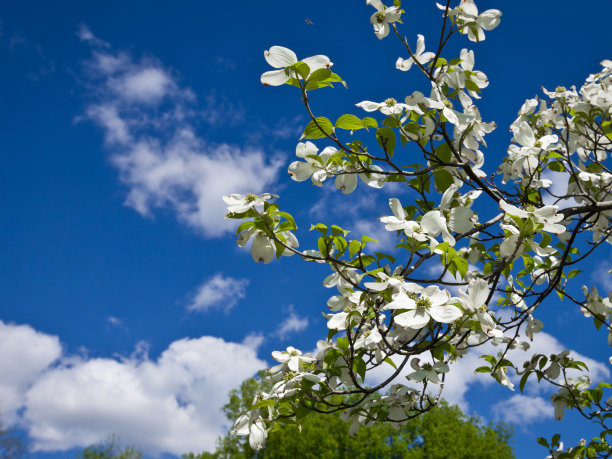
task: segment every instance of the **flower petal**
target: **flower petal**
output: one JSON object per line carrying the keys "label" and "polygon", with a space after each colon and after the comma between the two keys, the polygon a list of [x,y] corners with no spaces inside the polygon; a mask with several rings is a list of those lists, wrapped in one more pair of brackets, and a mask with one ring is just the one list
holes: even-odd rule
{"label": "flower petal", "polygon": [[430,320],[430,316],[426,312],[419,310],[411,310],[395,316],[394,319],[395,323],[401,327],[405,328],[416,329],[420,329],[424,327],[428,324]]}
{"label": "flower petal", "polygon": [[455,306],[451,305],[436,305],[429,307],[428,311],[431,316],[435,321],[443,323],[451,323],[458,319],[462,316],[461,310]]}
{"label": "flower petal", "polygon": [[263,85],[274,86],[279,86],[284,84],[288,81],[290,77],[286,73],[284,69],[279,69],[281,70],[269,71],[264,73],[261,77],[261,82]]}
{"label": "flower petal", "polygon": [[287,48],[280,46],[273,46],[268,50],[264,51],[264,56],[269,65],[275,68],[283,68],[294,64],[298,62],[296,54],[291,50]]}

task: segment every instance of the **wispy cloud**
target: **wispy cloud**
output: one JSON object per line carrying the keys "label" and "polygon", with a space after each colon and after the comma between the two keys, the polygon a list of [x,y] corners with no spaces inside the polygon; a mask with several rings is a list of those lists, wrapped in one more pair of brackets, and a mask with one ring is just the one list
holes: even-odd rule
{"label": "wispy cloud", "polygon": [[110,325],[118,327],[122,327],[123,325],[123,324],[122,320],[118,318],[113,316],[109,316],[106,320]]}
{"label": "wispy cloud", "polygon": [[110,48],[110,44],[96,37],[92,32],[89,27],[84,24],[80,24],[77,29],[76,34],[79,39],[83,42],[85,42],[93,46],[97,47],[106,48]]}
{"label": "wispy cloud", "polygon": [[[224,119],[213,112],[222,113],[229,106],[220,98],[209,100],[204,110],[198,110],[195,94],[188,88],[182,87],[175,73],[153,58],[136,60],[127,52],[115,51],[105,42],[99,39],[84,25],[76,31],[80,39],[91,47],[92,55],[85,65],[90,101],[84,115],[103,129],[107,146],[112,154],[111,161],[119,171],[120,179],[128,189],[125,204],[145,216],[152,216],[155,208],[169,208],[175,212],[180,221],[207,237],[216,237],[230,231],[233,225],[224,220],[225,208],[221,196],[233,193],[263,193],[275,181],[282,162],[277,158],[269,158],[263,150],[224,143],[212,143],[198,135],[196,126],[201,119],[217,123]],[[242,116],[240,107],[234,107],[234,118]]]}
{"label": "wispy cloud", "polygon": [[226,97],[218,94],[215,89],[211,89],[205,98],[205,107],[199,112],[204,121],[209,124],[214,126],[222,124],[236,125],[242,121],[246,117],[246,112],[242,104],[233,102]]}
{"label": "wispy cloud", "polygon": [[[19,63],[13,65],[19,66],[19,71],[23,73],[31,82],[36,82],[48,76],[54,72],[56,68],[55,63],[48,55],[41,44],[37,43],[26,37],[20,31],[14,31],[7,35],[8,41],[8,49],[11,54],[15,56],[19,56]],[[0,36],[2,35],[0,30]]]}
{"label": "wispy cloud", "polygon": [[306,317],[301,317],[295,312],[294,308],[291,304],[287,309],[289,314],[280,324],[276,334],[279,338],[284,339],[290,334],[299,332],[303,330],[307,327],[309,323],[309,319]]}
{"label": "wispy cloud", "polygon": [[218,273],[198,287],[197,291],[188,305],[186,310],[191,311],[204,312],[215,307],[222,308],[227,312],[237,304],[239,300],[245,297],[245,291],[249,282],[248,279],[237,279]]}
{"label": "wispy cloud", "polygon": [[113,358],[93,358],[66,355],[57,337],[38,332],[30,327],[0,323],[0,395],[3,421],[8,424],[17,424],[28,431],[35,451],[59,451],[103,441],[109,433],[115,433],[127,443],[139,445],[147,454],[158,455],[164,453],[179,455],[187,451],[213,451],[218,436],[224,435],[229,427],[221,412],[229,391],[267,365],[257,357],[256,348],[262,342],[253,335],[242,344],[227,342],[222,339],[208,336],[174,341],[155,360],[147,356],[147,346],[139,344],[132,356]]}

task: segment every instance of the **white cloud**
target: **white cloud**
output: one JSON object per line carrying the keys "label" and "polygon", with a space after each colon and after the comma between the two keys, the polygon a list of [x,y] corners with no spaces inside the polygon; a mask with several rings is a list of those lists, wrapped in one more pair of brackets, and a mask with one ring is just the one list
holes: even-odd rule
{"label": "white cloud", "polygon": [[115,326],[120,327],[123,325],[122,320],[118,318],[113,316],[110,316],[106,319],[109,324]]}
{"label": "white cloud", "polygon": [[132,141],[132,136],[130,135],[128,126],[125,120],[120,117],[117,107],[111,104],[106,104],[102,105],[93,105],[88,108],[86,113],[88,117],[94,120],[105,129],[105,141],[109,144],[126,144]]}
{"label": "white cloud", "polygon": [[[203,118],[218,124],[226,118],[221,113],[227,108],[227,104],[215,105],[215,100],[210,100],[202,112],[195,108],[195,96],[189,88],[182,88],[171,71],[152,59],[137,61],[126,53],[103,49],[96,45],[95,37],[89,29],[80,27],[79,36],[94,47],[91,58],[85,65],[92,100],[85,111],[86,117],[103,129],[106,143],[112,153],[111,162],[118,168],[121,181],[128,187],[128,194],[125,203],[144,216],[151,216],[155,208],[171,208],[181,221],[207,237],[221,236],[233,228],[234,224],[224,220],[225,208],[221,196],[233,193],[263,193],[274,183],[282,161],[268,158],[263,150],[227,144],[213,144],[198,136],[195,127],[197,120]],[[234,118],[242,116],[239,106],[235,111]]]}
{"label": "white cloud", "polygon": [[309,323],[309,319],[305,317],[301,317],[295,313],[293,306],[291,305],[288,309],[289,315],[281,322],[277,331],[276,335],[282,339],[284,339],[288,334],[293,333],[299,332],[303,330],[307,327]]}
{"label": "white cloud", "polygon": [[221,307],[227,312],[237,304],[239,300],[245,297],[245,290],[249,282],[247,279],[237,279],[218,273],[198,287],[197,291],[192,300],[186,308],[190,311],[204,312],[213,307]]}
{"label": "white cloud", "polygon": [[241,103],[235,103],[223,96],[219,96],[214,88],[205,96],[205,107],[199,112],[204,121],[211,125],[217,125],[224,124],[235,125],[241,122],[246,117],[246,112]]}
{"label": "white cloud", "polygon": [[139,345],[132,356],[120,358],[91,358],[63,355],[58,338],[38,332],[27,326],[5,325],[0,322],[0,391],[4,421],[8,424],[17,423],[28,431],[34,449],[38,451],[59,451],[103,441],[110,432],[118,435],[124,442],[137,445],[149,454],[169,453],[178,455],[190,451],[210,451],[214,449],[216,438],[225,434],[229,426],[221,411],[230,390],[267,365],[257,357],[255,339],[248,344],[231,343],[211,336],[173,341],[155,361],[147,356],[146,347]]}
{"label": "white cloud", "polygon": [[351,231],[352,231],[351,235],[357,239],[359,239],[363,236],[368,236],[378,240],[378,245],[372,242],[367,245],[370,251],[391,251],[399,241],[395,231],[391,232],[386,230],[384,224],[378,220],[357,220],[352,227]]}
{"label": "white cloud", "polygon": [[533,397],[517,394],[507,399],[499,402],[492,406],[492,410],[496,418],[515,424],[523,426],[528,424],[553,418],[553,407],[549,401],[539,397]]}
{"label": "white cloud", "polygon": [[[568,187],[568,181],[571,175],[567,172],[555,172],[551,170],[546,170],[542,175],[542,179],[551,180],[552,184],[543,194],[543,203],[546,205],[556,205],[561,209],[576,206],[579,204],[572,198],[566,199],[556,202],[558,199],[553,196],[563,196],[567,195]],[[548,194],[548,191],[553,194]]]}
{"label": "white cloud", "polygon": [[58,338],[41,333],[26,325],[20,325],[6,324],[0,321],[0,376],[0,417],[5,424],[12,424],[16,422],[18,410],[23,406],[26,392],[34,380],[46,369],[62,355],[62,349]]}
{"label": "white cloud", "polygon": [[591,275],[591,280],[595,282],[599,286],[605,290],[599,293],[601,297],[606,297],[608,292],[612,290],[612,274],[609,272],[611,268],[609,261],[612,257],[608,256],[606,260],[599,263],[594,270]]}
{"label": "white cloud", "polygon": [[108,82],[110,88],[121,98],[126,101],[130,101],[141,102],[147,104],[153,104],[157,103],[165,96],[176,89],[175,84],[171,77],[162,69],[154,67],[148,67],[144,66],[122,74],[117,78],[110,79]]}
{"label": "white cloud", "polygon": [[81,23],[77,29],[76,34],[80,40],[80,41],[89,43],[90,45],[98,47],[107,48],[111,46],[108,43],[96,37],[92,32],[89,27]]}
{"label": "white cloud", "polygon": [[253,350],[253,351],[257,351],[260,346],[264,342],[265,338],[263,334],[258,332],[253,332],[246,335],[242,342],[242,345]]}

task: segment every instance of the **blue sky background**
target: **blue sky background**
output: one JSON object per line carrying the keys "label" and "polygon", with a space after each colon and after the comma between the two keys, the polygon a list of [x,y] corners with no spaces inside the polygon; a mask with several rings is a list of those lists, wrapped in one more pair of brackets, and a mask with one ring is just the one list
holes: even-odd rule
{"label": "blue sky background", "polygon": [[[0,9],[0,151],[3,159],[0,174],[0,409],[3,422],[27,432],[39,458],[69,457],[73,450],[115,433],[153,455],[209,450],[228,427],[218,409],[226,400],[227,392],[260,368],[271,364],[270,351],[292,345],[307,351],[327,333],[321,313],[330,294],[321,284],[329,270],[289,257],[265,266],[254,264],[248,251],[236,247],[229,222],[224,221],[221,195],[233,192],[276,192],[281,206],[293,212],[302,231],[298,236],[305,249],[313,240],[306,230],[313,221],[336,223],[360,233],[370,230],[389,246],[388,234],[368,222],[389,213],[386,202],[399,191],[359,190],[348,198],[337,194],[331,183],[322,189],[291,181],[285,173],[306,120],[297,89],[262,87],[258,77],[268,69],[262,52],[273,45],[288,46],[301,58],[316,54],[328,55],[350,88],[315,91],[311,104],[318,113],[332,119],[344,113],[360,114],[356,102],[404,96],[427,86],[416,72],[397,72],[393,66],[398,56],[406,57],[396,39],[377,40],[368,19],[374,10],[361,2],[292,2],[269,0],[264,3],[239,1],[234,3],[137,1],[77,2],[8,1]],[[484,120],[495,120],[499,128],[487,138],[485,171],[494,173],[510,139],[508,128],[523,101],[539,93],[541,87],[580,85],[604,58],[612,58],[606,0],[546,2],[518,0],[511,2],[478,1],[480,9],[499,8],[503,13],[501,25],[477,45],[462,37],[449,46],[445,56],[456,57],[463,46],[476,50],[476,68],[485,72],[491,82],[478,105]],[[571,442],[597,433],[571,414],[561,423],[554,422],[547,392],[531,387],[523,398],[472,375],[468,361],[448,389],[448,398],[482,419],[518,421],[515,445],[518,458],[540,457],[545,451],[535,443],[536,436],[563,432]],[[607,341],[569,304],[551,301],[542,315],[546,331],[534,345],[546,353],[569,348],[590,359],[592,371],[601,378],[609,377]],[[412,44],[420,32],[433,44],[437,38],[440,15],[433,2],[406,3],[403,31]],[[607,271],[611,254],[605,246],[578,281],[608,291],[612,286]]]}

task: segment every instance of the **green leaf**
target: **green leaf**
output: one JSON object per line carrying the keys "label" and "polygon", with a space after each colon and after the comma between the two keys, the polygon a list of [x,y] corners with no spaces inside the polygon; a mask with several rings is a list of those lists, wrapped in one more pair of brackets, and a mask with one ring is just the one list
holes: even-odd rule
{"label": "green leaf", "polygon": [[365,123],[359,118],[357,116],[350,114],[344,114],[337,119],[335,123],[335,127],[337,128],[349,130],[357,130],[362,129],[366,127]]}
{"label": "green leaf", "polygon": [[349,250],[349,255],[351,259],[359,252],[362,246],[362,244],[358,241],[354,240],[350,241],[348,248]]}
{"label": "green leaf", "polygon": [[558,172],[564,172],[567,170],[566,169],[563,163],[556,161],[552,161],[547,164],[548,168],[553,171]]}
{"label": "green leaf", "polygon": [[396,137],[394,131],[390,128],[385,126],[378,129],[376,133],[376,137],[379,144],[383,149],[389,156],[393,156],[394,148],[395,150]]}
{"label": "green leaf", "polygon": [[332,225],[330,228],[332,232],[332,235],[336,236],[341,235],[345,236],[349,234],[350,231],[342,229],[342,228],[336,225]]}
{"label": "green leaf", "polygon": [[243,231],[253,226],[255,222],[251,221],[247,221],[240,224],[236,231],[236,235],[237,235]]}
{"label": "green leaf", "polygon": [[484,366],[480,366],[482,367],[478,367],[474,372],[475,373],[490,373],[491,369],[490,367]]}
{"label": "green leaf", "polygon": [[279,242],[275,240],[274,239],[274,243],[276,251],[276,259],[279,259],[282,255],[285,250],[285,247]]}
{"label": "green leaf", "polygon": [[437,189],[442,193],[446,191],[454,182],[453,176],[445,169],[439,169],[434,172],[434,181]]}
{"label": "green leaf", "polygon": [[328,251],[327,238],[323,236],[318,239],[318,249],[323,257],[327,256],[329,253]]}
{"label": "green leaf", "polygon": [[441,67],[447,64],[447,60],[443,58],[439,57],[434,64],[432,61],[432,64],[436,67]]}
{"label": "green leaf", "polygon": [[345,337],[340,337],[342,338],[338,338],[336,342],[339,349],[343,350],[343,351],[348,349],[349,345],[349,342],[347,338]]}
{"label": "green leaf", "polygon": [[521,377],[521,378],[519,386],[521,392],[523,392],[524,387],[531,373],[527,372]]}
{"label": "green leaf", "polygon": [[467,260],[463,258],[460,257],[456,257],[453,259],[453,263],[456,267],[462,278],[464,278],[469,268],[469,265]]}
{"label": "green leaf", "polygon": [[378,125],[377,120],[371,117],[366,117],[362,119],[362,121],[368,129],[369,128],[373,128],[377,129],[378,127]]}
{"label": "green leaf", "polygon": [[388,259],[392,264],[396,262],[396,258],[388,254],[380,252],[375,252],[375,254],[379,262],[383,259]]}
{"label": "green leaf", "polygon": [[481,90],[476,83],[471,80],[467,79],[465,81],[465,85],[466,89],[479,93],[481,92]]}
{"label": "green leaf", "polygon": [[549,448],[550,447],[548,442],[545,438],[541,437],[538,437],[537,440],[538,443],[543,446],[547,448]]}
{"label": "green leaf", "polygon": [[340,236],[335,236],[332,241],[334,245],[335,245],[339,252],[339,255],[343,254],[347,247],[347,242],[344,238]]}
{"label": "green leaf", "polygon": [[364,245],[368,242],[373,242],[377,244],[378,244],[378,240],[372,238],[368,236],[362,236],[361,239],[361,244]]}
{"label": "green leaf", "polygon": [[312,73],[308,79],[308,82],[311,83],[320,82],[326,80],[330,77],[332,73],[330,69],[326,68],[321,68]]}
{"label": "green leaf", "polygon": [[290,68],[294,69],[303,79],[306,79],[310,73],[310,67],[305,63],[301,61],[292,65]]}
{"label": "green leaf", "polygon": [[280,232],[289,231],[296,229],[295,225],[293,222],[289,221],[282,221],[276,229],[276,232]]}
{"label": "green leaf", "polygon": [[388,357],[383,361],[385,362],[392,366],[395,369],[397,369],[397,367],[396,365],[390,357]]}
{"label": "green leaf", "polygon": [[366,368],[366,364],[364,360],[358,357],[356,357],[353,361],[353,371],[360,376],[363,381],[365,378]]}
{"label": "green leaf", "polygon": [[321,223],[319,223],[311,225],[310,231],[314,230],[315,229],[322,233],[321,234],[325,235],[327,232],[327,226]]}
{"label": "green leaf", "polygon": [[447,143],[443,143],[439,145],[435,148],[436,157],[437,156],[441,161],[446,162],[450,162],[452,155],[451,149]]}
{"label": "green leaf", "polygon": [[549,246],[551,241],[552,241],[552,237],[549,233],[543,232],[542,235],[542,240],[539,245],[541,246],[539,247],[545,248]]}
{"label": "green leaf", "polygon": [[325,138],[333,132],[333,127],[331,122],[328,118],[324,117],[318,117],[314,119],[316,120],[311,120],[306,127],[300,139],[316,139]]}

